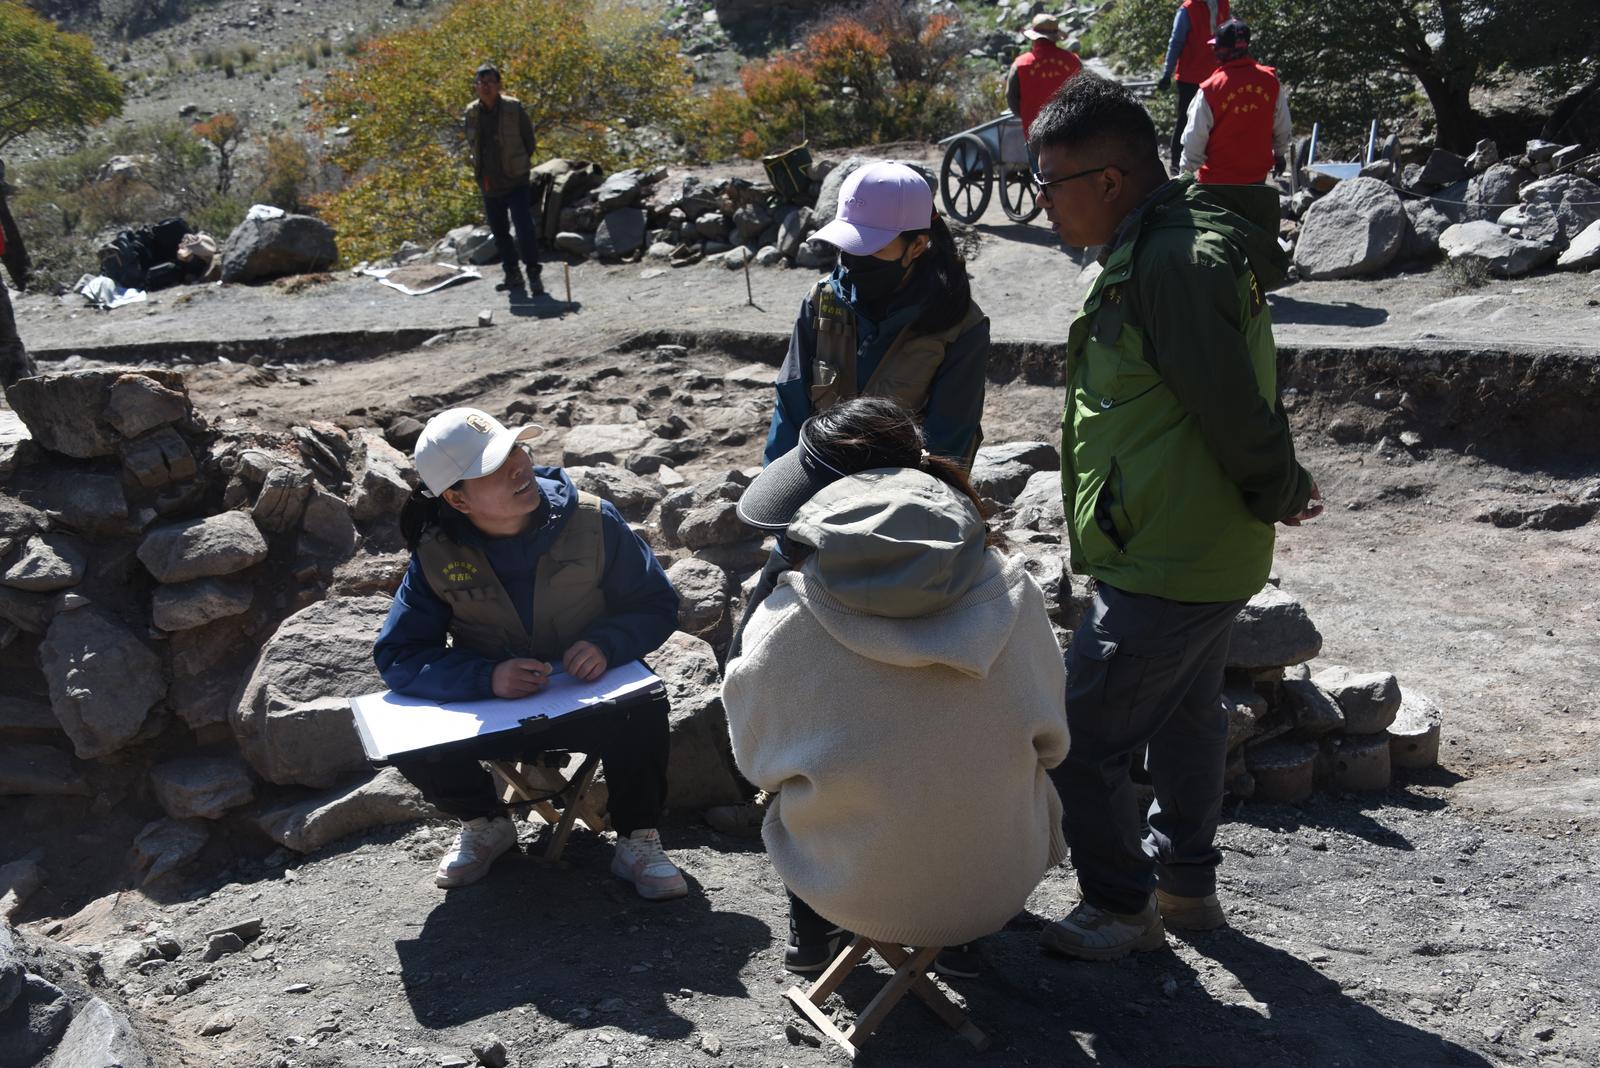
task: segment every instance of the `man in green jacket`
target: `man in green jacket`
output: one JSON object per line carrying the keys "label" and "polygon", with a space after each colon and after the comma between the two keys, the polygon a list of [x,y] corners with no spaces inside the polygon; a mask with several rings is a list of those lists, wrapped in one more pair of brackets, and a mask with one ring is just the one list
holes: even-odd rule
{"label": "man in green jacket", "polygon": [[[1080,247],[1103,245],[1101,268],[1069,333],[1061,473],[1073,571],[1094,578],[1095,600],[1070,645],[1067,711],[1072,744],[1066,761],[1051,773],[1063,800],[1064,826],[1082,892],[1080,906],[1045,930],[1046,946],[1079,959],[1107,960],[1164,945],[1164,925],[1207,930],[1226,922],[1214,891],[1228,717],[1220,699],[1233,619],[1270,574],[1275,523],[1297,524],[1321,512],[1316,484],[1298,463],[1275,378],[1275,349],[1265,292],[1282,283],[1288,259],[1277,243],[1278,194],[1265,186],[1198,186],[1189,178],[1169,180],[1159,158],[1155,128],[1147,112],[1123,87],[1101,78],[1076,78],[1036,118],[1030,137],[1048,217],[1064,243]],[[1131,772],[1136,762],[1146,766],[1157,797],[1148,814],[1150,833],[1143,836]]]}
{"label": "man in green jacket", "polygon": [[[492,64],[484,63],[475,73],[476,98],[465,111],[465,139],[487,219],[506,277],[496,288],[500,291],[522,291],[525,285],[518,263],[519,255],[527,268],[529,293],[542,293],[538,237],[531,204],[531,155],[536,148],[533,127],[524,107],[516,98],[502,94],[500,72]],[[511,238],[511,225],[515,225],[516,243]]]}

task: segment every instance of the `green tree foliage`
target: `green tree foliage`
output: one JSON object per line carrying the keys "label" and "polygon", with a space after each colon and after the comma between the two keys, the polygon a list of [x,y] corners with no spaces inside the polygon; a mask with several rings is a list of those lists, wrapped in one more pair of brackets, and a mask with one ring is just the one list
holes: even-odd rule
{"label": "green tree foliage", "polygon": [[[1469,99],[1472,88],[1502,65],[1533,73],[1553,90],[1564,89],[1585,72],[1593,74],[1600,31],[1600,1],[1584,0],[1239,0],[1230,10],[1252,24],[1253,51],[1259,60],[1277,67],[1291,93],[1291,108],[1300,122],[1320,121],[1331,134],[1354,140],[1372,118],[1394,118],[1406,110],[1405,100],[1420,88],[1433,114],[1438,145],[1462,151],[1471,149],[1480,125]],[[1176,0],[1119,0],[1094,33],[1107,50],[1138,66],[1155,69],[1162,62]]]}
{"label": "green tree foliage", "polygon": [[589,159],[611,166],[643,159],[634,131],[642,127],[675,128],[683,117],[689,80],[675,44],[641,15],[591,0],[459,0],[436,21],[364,43],[350,69],[331,73],[313,104],[313,127],[325,133],[348,126],[348,136],[336,140],[330,159],[351,178],[347,186],[320,199],[319,207],[339,232],[341,253],[354,259],[385,254],[407,239],[427,238],[477,217],[481,210],[463,142],[462,114],[473,97],[473,74],[479,62],[493,61],[502,72],[504,91],[524,103],[539,142],[536,159],[562,156]]}
{"label": "green tree foliage", "polygon": [[12,0],[0,0],[0,150],[19,137],[35,132],[76,134],[121,112],[123,103],[122,87],[95,56],[88,38],[58,30],[52,23]]}

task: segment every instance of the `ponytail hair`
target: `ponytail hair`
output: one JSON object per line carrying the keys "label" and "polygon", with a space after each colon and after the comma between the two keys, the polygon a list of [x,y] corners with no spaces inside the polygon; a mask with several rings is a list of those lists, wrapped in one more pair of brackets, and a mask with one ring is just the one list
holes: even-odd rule
{"label": "ponytail hair", "polygon": [[[415,552],[422,536],[428,527],[438,525],[444,513],[450,506],[442,498],[428,495],[422,486],[418,486],[411,493],[402,506],[399,517],[399,526],[408,550]],[[454,489],[460,486],[459,482],[450,488]]]}
{"label": "ponytail hair", "polygon": [[927,452],[913,413],[898,402],[882,397],[863,397],[835,404],[809,419],[802,430],[807,442],[831,467],[848,474],[880,468],[915,468],[949,485],[968,499],[986,526],[985,545],[991,547],[1004,547],[1007,543],[1003,533],[986,527],[995,510],[987,506],[975,491],[966,470],[954,460]]}
{"label": "ponytail hair", "polygon": [[929,249],[915,262],[914,267],[925,276],[926,295],[923,312],[912,327],[918,334],[936,333],[955,327],[966,317],[972,304],[971,290],[964,260],[957,249],[953,235],[943,218],[935,212],[928,229],[906,232],[901,235],[910,241],[921,235],[929,238]]}

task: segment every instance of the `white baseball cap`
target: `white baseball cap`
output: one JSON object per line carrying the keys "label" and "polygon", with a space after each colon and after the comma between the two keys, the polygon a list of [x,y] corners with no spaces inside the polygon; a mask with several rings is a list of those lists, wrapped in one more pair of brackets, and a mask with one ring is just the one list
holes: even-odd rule
{"label": "white baseball cap", "polygon": [[461,480],[479,477],[494,472],[503,464],[516,443],[538,435],[543,429],[533,423],[510,429],[482,410],[462,407],[447,410],[430,419],[418,439],[414,451],[414,463],[429,496],[437,497]]}

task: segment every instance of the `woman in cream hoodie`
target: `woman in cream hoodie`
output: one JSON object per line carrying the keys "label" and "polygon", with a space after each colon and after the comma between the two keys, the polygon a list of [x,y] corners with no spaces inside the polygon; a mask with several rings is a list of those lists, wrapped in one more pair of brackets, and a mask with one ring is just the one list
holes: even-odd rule
{"label": "woman in cream hoodie", "polygon": [[798,448],[768,467],[745,493],[739,512],[751,524],[784,531],[780,547],[790,565],[749,617],[726,673],[723,693],[736,763],[753,784],[776,795],[762,829],[767,851],[794,900],[789,968],[812,971],[826,963],[826,954],[803,952],[811,910],[837,929],[904,945],[956,946],[998,930],[1021,909],[1044,871],[1065,857],[1059,798],[1047,774],[1067,753],[1063,660],[1038,587],[1021,564],[991,546],[977,499],[959,468],[925,452],[910,412],[884,399],[863,399],[837,405],[807,422]]}

